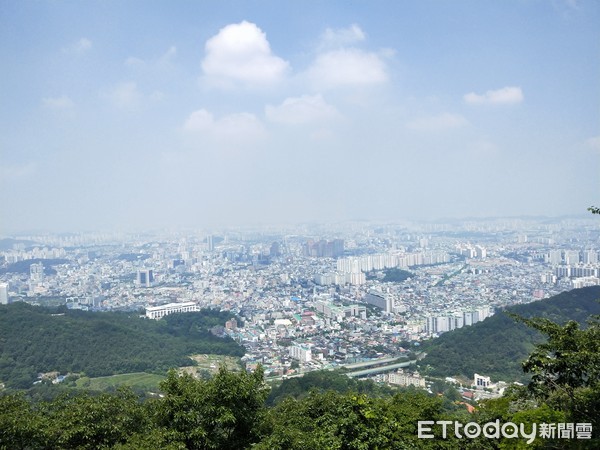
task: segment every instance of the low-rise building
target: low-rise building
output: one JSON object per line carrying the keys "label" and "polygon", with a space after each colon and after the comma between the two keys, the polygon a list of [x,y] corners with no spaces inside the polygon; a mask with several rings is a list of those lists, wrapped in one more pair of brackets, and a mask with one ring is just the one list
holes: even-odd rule
{"label": "low-rise building", "polygon": [[401,386],[406,386],[425,387],[425,379],[423,378],[416,372],[412,374],[405,372],[401,369],[398,369],[398,371],[394,373],[390,373],[388,376],[388,383]]}
{"label": "low-rise building", "polygon": [[190,312],[199,311],[200,308],[198,306],[195,302],[183,302],[179,303],[171,303],[163,305],[151,307],[146,307],[146,317],[152,319],[159,319],[165,316],[173,313],[184,312]]}

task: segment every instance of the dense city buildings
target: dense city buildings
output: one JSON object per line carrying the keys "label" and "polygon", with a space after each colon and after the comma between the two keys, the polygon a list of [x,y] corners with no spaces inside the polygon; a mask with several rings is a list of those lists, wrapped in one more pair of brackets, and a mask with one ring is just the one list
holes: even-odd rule
{"label": "dense city buildings", "polygon": [[[244,345],[246,367],[262,364],[268,377],[353,364],[379,358],[396,358],[402,356],[410,342],[416,342],[485,320],[506,306],[539,300],[573,288],[600,283],[598,255],[600,228],[594,219],[542,221],[514,219],[440,223],[356,223],[240,229],[154,233],[130,235],[105,233],[12,236],[4,239],[0,254],[0,303],[22,301],[98,311],[115,310],[137,311],[153,320],[169,314],[211,308],[233,312],[237,318],[222,325],[223,332]],[[415,385],[422,382],[407,373],[392,375],[390,383]],[[401,271],[405,276],[399,280],[390,276]]]}

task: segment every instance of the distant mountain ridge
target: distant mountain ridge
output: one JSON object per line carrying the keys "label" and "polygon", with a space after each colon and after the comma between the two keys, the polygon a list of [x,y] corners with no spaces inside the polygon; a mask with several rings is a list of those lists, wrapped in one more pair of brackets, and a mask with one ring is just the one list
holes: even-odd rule
{"label": "distant mountain ridge", "polygon": [[528,304],[511,306],[479,323],[448,332],[424,345],[427,356],[420,361],[421,370],[426,370],[429,374],[437,376],[464,376],[471,379],[474,373],[490,376],[493,381],[503,380],[509,382],[516,380],[528,380],[527,375],[523,373],[521,364],[533,350],[535,344],[542,341],[541,335],[523,324],[516,322],[504,312],[517,314],[527,318],[543,317],[559,323],[565,323],[571,319],[584,325],[591,315],[600,314],[600,286],[593,286],[568,291],[547,299],[536,301]]}

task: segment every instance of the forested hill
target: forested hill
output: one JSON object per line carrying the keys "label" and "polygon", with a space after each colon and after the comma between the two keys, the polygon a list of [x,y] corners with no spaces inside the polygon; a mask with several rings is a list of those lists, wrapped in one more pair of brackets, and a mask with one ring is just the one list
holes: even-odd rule
{"label": "forested hill", "polygon": [[[491,377],[493,381],[503,380],[508,382],[519,379],[526,380],[521,364],[533,349],[534,344],[543,340],[538,332],[516,321],[504,312],[498,312],[493,316],[476,324],[445,333],[424,346],[427,355],[420,363],[422,370],[429,366],[428,371],[431,375],[444,376],[462,375],[471,379],[475,373]],[[590,315],[600,314],[600,286],[593,286],[565,292],[551,298],[522,305],[509,306],[505,311],[520,315],[527,318],[536,317],[544,317],[559,323],[564,323],[572,319],[584,325]]]}
{"label": "forested hill", "polygon": [[149,371],[165,372],[169,368],[193,364],[188,356],[192,354],[207,353],[243,356],[244,349],[229,338],[216,337],[209,330],[216,325],[223,325],[232,315],[226,312],[204,310],[194,313],[174,314],[157,321],[141,318],[136,313],[92,312],[45,308],[24,303],[0,305],[0,379],[7,387],[28,388],[36,379],[38,373],[52,371],[82,373],[92,377],[132,372]]}

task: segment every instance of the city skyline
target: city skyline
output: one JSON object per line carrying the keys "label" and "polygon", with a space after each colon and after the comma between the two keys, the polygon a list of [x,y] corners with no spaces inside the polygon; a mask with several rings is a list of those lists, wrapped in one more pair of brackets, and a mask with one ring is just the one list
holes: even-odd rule
{"label": "city skyline", "polygon": [[5,69],[0,90],[0,200],[3,205],[0,234],[32,230],[71,231],[97,229],[135,229],[169,227],[216,227],[247,224],[361,220],[434,220],[439,218],[585,214],[586,207],[598,204],[600,157],[600,29],[600,5],[593,1],[556,1],[492,2],[289,2],[257,1],[199,2],[5,2],[0,8],[0,53]]}

